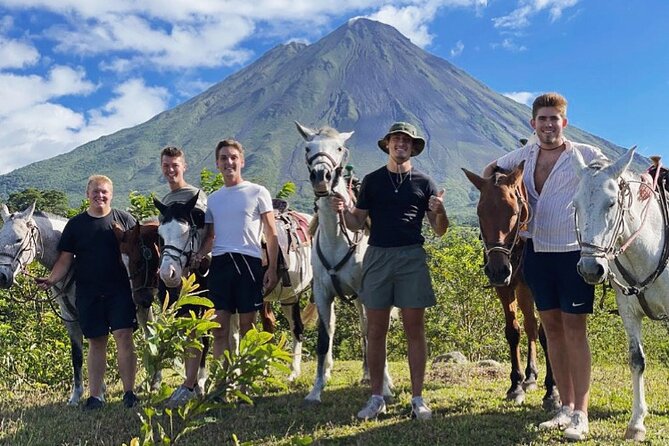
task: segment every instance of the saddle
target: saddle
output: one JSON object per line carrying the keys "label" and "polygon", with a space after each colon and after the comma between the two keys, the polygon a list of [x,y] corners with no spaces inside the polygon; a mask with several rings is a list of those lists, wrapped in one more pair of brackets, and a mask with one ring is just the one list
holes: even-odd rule
{"label": "saddle", "polygon": [[[285,200],[277,199],[273,199],[274,214],[279,248],[277,267],[277,271],[284,287],[292,286],[288,272],[293,265],[290,264],[290,252],[295,251],[300,248],[311,243],[311,237],[309,231],[309,222],[305,218],[295,211],[289,210],[288,204]],[[268,265],[266,244],[263,242],[263,264]]]}

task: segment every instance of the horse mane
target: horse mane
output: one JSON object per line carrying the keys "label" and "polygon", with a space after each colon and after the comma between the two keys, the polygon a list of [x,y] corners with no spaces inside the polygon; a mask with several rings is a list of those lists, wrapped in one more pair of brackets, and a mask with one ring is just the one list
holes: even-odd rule
{"label": "horse mane", "polygon": [[316,134],[322,136],[331,137],[335,138],[339,136],[339,132],[335,129],[331,127],[327,126],[324,126],[317,130]]}
{"label": "horse mane", "polygon": [[35,216],[49,219],[50,220],[56,220],[66,222],[68,221],[68,218],[55,214],[52,213],[39,210],[36,210],[33,214],[33,216]]}

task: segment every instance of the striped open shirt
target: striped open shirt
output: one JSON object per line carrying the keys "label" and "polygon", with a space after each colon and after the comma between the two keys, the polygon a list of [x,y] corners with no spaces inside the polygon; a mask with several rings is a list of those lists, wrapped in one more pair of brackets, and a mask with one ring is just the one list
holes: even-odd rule
{"label": "striped open shirt", "polygon": [[567,252],[579,250],[575,228],[573,202],[573,198],[577,190],[579,181],[574,167],[573,156],[573,150],[579,150],[586,164],[596,158],[603,156],[600,150],[593,146],[576,143],[566,140],[566,149],[559,157],[544,184],[540,195],[536,190],[534,180],[535,168],[540,148],[538,144],[529,144],[524,147],[508,153],[497,160],[497,165],[504,169],[511,169],[518,165],[521,161],[525,160],[525,166],[523,179],[528,193],[528,198],[532,217],[527,230],[520,234],[525,238],[532,238],[535,252]]}

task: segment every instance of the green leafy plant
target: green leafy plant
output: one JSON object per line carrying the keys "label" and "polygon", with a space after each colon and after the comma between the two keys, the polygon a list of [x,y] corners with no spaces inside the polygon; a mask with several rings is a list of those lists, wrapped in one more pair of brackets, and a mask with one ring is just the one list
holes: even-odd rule
{"label": "green leafy plant", "polygon": [[130,205],[127,210],[139,221],[143,221],[152,217],[156,216],[159,212],[154,205],[153,200],[156,195],[154,192],[144,195],[136,191],[132,191],[128,194]]}
{"label": "green leafy plant", "polygon": [[224,184],[223,177],[221,173],[215,173],[205,168],[200,172],[200,188],[208,195],[217,190],[221,188]]}
{"label": "green leafy plant", "polygon": [[[172,389],[164,383],[158,392],[153,394],[139,416],[142,424],[139,437],[133,438],[129,445],[150,446],[160,444],[174,444],[181,441],[185,435],[215,420],[213,411],[240,401],[253,404],[249,393],[258,392],[267,385],[285,388],[285,384],[273,375],[272,371],[290,372],[286,364],[290,361],[290,355],[285,348],[286,338],[282,336],[277,344],[272,343],[273,335],[253,328],[241,340],[238,352],[226,352],[221,360],[215,360],[211,368],[209,384],[204,397],[192,399],[177,409],[161,408],[162,403],[170,396]],[[162,314],[149,324],[149,336],[140,350],[147,373],[147,378],[142,384],[146,391],[151,392],[149,378],[155,371],[166,368],[180,358],[190,349],[202,349],[201,336],[211,336],[207,333],[220,325],[212,320],[215,316],[211,301],[197,295],[197,286],[194,275],[184,280],[181,293],[177,301],[171,306],[164,304]],[[208,308],[200,318],[192,311],[189,317],[176,317],[176,311],[185,305],[202,305]]]}

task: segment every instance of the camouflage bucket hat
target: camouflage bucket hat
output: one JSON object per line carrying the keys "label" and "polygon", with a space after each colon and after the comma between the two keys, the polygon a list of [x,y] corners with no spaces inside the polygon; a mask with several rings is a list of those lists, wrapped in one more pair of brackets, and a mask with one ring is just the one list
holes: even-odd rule
{"label": "camouflage bucket hat", "polygon": [[379,148],[386,153],[388,153],[388,149],[387,145],[390,136],[395,133],[404,133],[413,139],[412,156],[417,156],[422,152],[425,146],[425,141],[422,137],[418,135],[418,132],[415,126],[406,122],[395,122],[390,128],[384,138],[379,140],[378,143]]}

